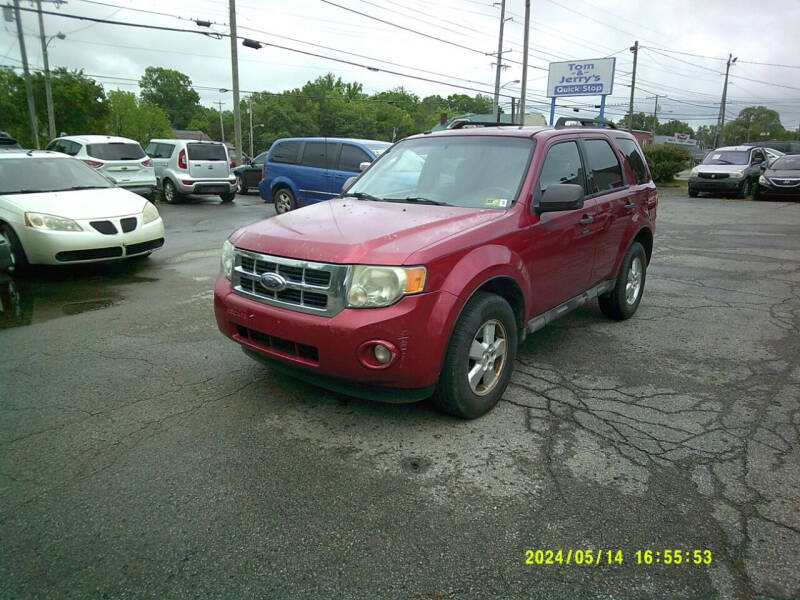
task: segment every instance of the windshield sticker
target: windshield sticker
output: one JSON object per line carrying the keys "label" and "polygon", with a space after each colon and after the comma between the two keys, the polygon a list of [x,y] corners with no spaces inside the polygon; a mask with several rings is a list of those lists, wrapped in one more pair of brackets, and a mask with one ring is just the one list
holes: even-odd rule
{"label": "windshield sticker", "polygon": [[487,207],[496,207],[505,208],[508,204],[508,199],[502,198],[487,198],[485,205]]}
{"label": "windshield sticker", "polygon": [[720,158],[721,156],[721,154],[714,154],[712,157],[712,159],[716,160]]}

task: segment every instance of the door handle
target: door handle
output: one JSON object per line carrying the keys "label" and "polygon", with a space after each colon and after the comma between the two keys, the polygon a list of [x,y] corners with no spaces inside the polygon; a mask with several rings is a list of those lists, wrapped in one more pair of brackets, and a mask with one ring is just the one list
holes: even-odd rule
{"label": "door handle", "polygon": [[593,223],[594,219],[594,217],[589,215],[587,215],[580,219],[579,223],[582,225],[587,225]]}
{"label": "door handle", "polygon": [[628,211],[633,211],[635,208],[635,203],[631,202],[624,204],[624,208]]}

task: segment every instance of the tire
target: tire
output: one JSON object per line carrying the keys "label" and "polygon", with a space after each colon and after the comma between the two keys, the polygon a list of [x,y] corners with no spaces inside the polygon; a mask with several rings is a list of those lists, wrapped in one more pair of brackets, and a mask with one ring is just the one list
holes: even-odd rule
{"label": "tire", "polygon": [[222,203],[232,203],[235,198],[236,194],[232,192],[229,193],[221,194],[220,193],[220,197],[222,201]]}
{"label": "tire", "polygon": [[[474,419],[490,411],[501,398],[509,382],[517,352],[518,332],[516,318],[508,302],[498,295],[479,291],[467,303],[453,329],[442,366],[439,382],[433,398],[434,403],[441,411],[466,419]],[[470,372],[476,373],[476,378],[470,379]],[[502,350],[497,343],[503,339]],[[488,335],[490,327],[492,335]],[[490,342],[487,337],[495,341]]]}
{"label": "tire", "polygon": [[688,192],[689,197],[694,198],[698,197],[699,193],[698,191],[690,188],[689,187]]}
{"label": "tire", "polygon": [[27,272],[30,266],[23,248],[19,239],[12,228],[8,225],[4,224],[0,224],[0,236],[3,236],[9,244],[11,251],[11,264],[8,268],[9,274],[21,274]]}
{"label": "tire", "polygon": [[165,179],[163,185],[163,197],[166,202],[171,204],[180,202],[183,199],[183,195],[179,192],[177,190],[173,182],[169,179]]}
{"label": "tire", "polygon": [[284,187],[276,190],[273,195],[273,199],[275,206],[276,214],[283,214],[297,208],[296,201],[291,189]]}
{"label": "tire", "polygon": [[237,174],[236,178],[237,180],[237,188],[236,193],[244,195],[247,194],[249,189],[246,182],[245,178],[241,174]]}
{"label": "tire", "polygon": [[745,180],[741,187],[736,195],[737,198],[746,198],[750,194],[752,187],[752,182],[749,180]]}
{"label": "tire", "polygon": [[619,271],[614,289],[610,292],[598,297],[599,307],[604,314],[613,320],[625,320],[631,317],[636,311],[642,298],[646,279],[647,260],[645,250],[639,242],[634,242],[629,248],[623,260]]}

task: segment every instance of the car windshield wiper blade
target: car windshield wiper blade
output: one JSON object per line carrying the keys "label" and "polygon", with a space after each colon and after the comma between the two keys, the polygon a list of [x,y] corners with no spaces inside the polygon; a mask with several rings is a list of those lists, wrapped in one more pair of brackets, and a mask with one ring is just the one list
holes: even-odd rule
{"label": "car windshield wiper blade", "polygon": [[51,190],[48,190],[26,189],[21,189],[23,190],[19,190],[0,192],[0,194],[22,194],[45,193]]}
{"label": "car windshield wiper blade", "polygon": [[50,190],[49,191],[57,192],[62,191],[87,190],[85,189],[105,189],[105,186],[91,185],[82,185],[78,186],[73,186],[65,188]]}
{"label": "car windshield wiper blade", "polygon": [[441,206],[451,206],[453,205],[446,202],[434,200],[428,198],[416,196],[409,196],[404,198],[384,198],[385,201],[394,202],[404,202],[425,204]]}
{"label": "car windshield wiper blade", "polygon": [[367,193],[361,192],[349,192],[342,194],[342,197],[354,197],[361,200],[382,201],[386,199],[384,199]]}

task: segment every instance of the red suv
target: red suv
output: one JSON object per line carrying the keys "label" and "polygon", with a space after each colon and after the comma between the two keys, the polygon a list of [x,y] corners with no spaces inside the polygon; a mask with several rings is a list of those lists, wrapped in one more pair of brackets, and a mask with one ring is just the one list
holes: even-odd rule
{"label": "red suv", "polygon": [[640,148],[632,135],[596,121],[582,121],[576,128],[563,119],[553,127],[498,126],[444,131],[410,137],[395,144],[356,179],[341,197],[243,227],[232,234],[223,246],[222,269],[215,286],[215,314],[220,331],[240,344],[248,355],[310,382],[354,396],[393,402],[409,402],[432,396],[440,409],[467,419],[482,415],[497,403],[509,382],[519,342],[529,333],[597,296],[603,313],[618,321],[633,316],[641,300],[652,247],[658,196]]}

